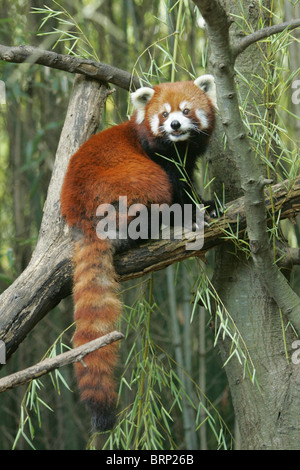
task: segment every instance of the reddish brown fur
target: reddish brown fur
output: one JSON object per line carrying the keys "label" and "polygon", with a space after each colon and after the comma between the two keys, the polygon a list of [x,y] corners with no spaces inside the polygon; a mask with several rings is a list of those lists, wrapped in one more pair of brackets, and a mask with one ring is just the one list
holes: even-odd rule
{"label": "reddish brown fur", "polygon": [[[109,203],[117,201],[120,195],[128,197],[128,205],[137,201],[148,206],[152,203],[171,203],[172,189],[167,176],[160,166],[153,162],[146,156],[136,140],[134,124],[131,120],[118,126],[110,128],[94,136],[84,144],[72,158],[64,182],[61,198],[62,213],[70,227],[79,228],[86,236],[75,243],[74,262],[74,297],[76,330],[73,343],[75,347],[92,340],[115,329],[117,321],[121,313],[121,304],[117,295],[118,286],[113,264],[110,242],[97,239],[95,228],[95,218],[97,206],[101,203]],[[81,396],[91,410],[95,427],[104,430],[111,428],[114,420],[114,410],[117,397],[113,372],[117,359],[117,344],[112,344],[89,355],[84,360],[85,366],[79,363],[75,364]]]}
{"label": "reddish brown fur", "polygon": [[149,143],[156,140],[156,138],[152,133],[150,125],[151,118],[157,113],[160,117],[160,124],[164,123],[161,115],[164,103],[170,103],[173,112],[179,109],[179,104],[184,101],[187,101],[192,104],[191,111],[192,118],[195,122],[199,122],[195,114],[195,109],[200,109],[206,113],[209,123],[209,127],[205,131],[209,139],[215,125],[215,113],[213,104],[204,91],[198,87],[191,81],[183,81],[185,82],[163,83],[154,87],[155,93],[152,99],[145,107],[145,118],[143,122],[139,127],[138,131],[141,137],[146,137]]}
{"label": "reddish brown fur", "polygon": [[86,142],[82,146],[72,158],[65,179],[61,196],[62,214],[66,219],[69,226],[79,228],[90,238],[94,239],[96,235],[95,226],[92,222],[95,218],[97,206],[100,204],[116,202],[120,196],[127,196],[129,205],[136,201],[147,206],[152,203],[170,202],[172,191],[170,183],[167,176],[160,166],[156,164],[147,157],[136,139],[135,126],[134,121],[128,121],[120,125],[115,126],[93,136]]}
{"label": "reddish brown fur", "polygon": [[[115,279],[115,274],[113,266],[112,253],[108,248],[108,242],[99,240],[91,241],[84,238],[74,243],[74,295],[76,331],[73,340],[74,346],[76,347],[114,330],[122,309],[121,303],[117,296],[118,284]],[[94,418],[95,426],[104,430],[110,428],[113,422],[113,415],[112,410],[115,406],[117,396],[115,390],[115,382],[112,372],[115,367],[117,359],[117,344],[112,344],[84,357],[84,365],[77,362],[75,366],[82,398],[88,405]],[[99,416],[104,416],[101,422]]]}
{"label": "reddish brown fur", "polygon": [[[148,206],[152,204],[172,204],[173,187],[166,171],[146,154],[138,138],[154,139],[150,131],[149,120],[152,114],[158,112],[161,105],[165,102],[175,105],[186,99],[206,111],[211,127],[208,132],[211,133],[213,125],[213,108],[205,93],[191,82],[180,83],[161,85],[155,88],[156,93],[150,103],[146,107],[146,117],[142,125],[138,126],[133,118],[125,123],[108,129],[93,136],[81,146],[71,159],[62,189],[61,200],[62,214],[71,228],[75,229],[74,256],[74,296],[76,331],[74,337],[74,347],[78,346],[113,330],[121,313],[121,304],[117,294],[118,286],[113,264],[113,249],[110,241],[98,239],[96,233],[96,211],[99,204],[110,204],[118,201],[119,196],[127,196],[128,204],[139,203]],[[88,405],[92,414],[95,427],[101,430],[109,429],[113,426],[116,395],[113,373],[117,358],[117,344],[112,344],[85,357],[84,364],[75,364],[82,398]]]}

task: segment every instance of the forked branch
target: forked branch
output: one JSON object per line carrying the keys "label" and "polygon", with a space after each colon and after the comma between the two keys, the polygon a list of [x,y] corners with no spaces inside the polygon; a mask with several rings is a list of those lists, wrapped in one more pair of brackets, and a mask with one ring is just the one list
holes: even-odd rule
{"label": "forked branch", "polygon": [[[1,320],[0,339],[6,343],[7,357],[9,357],[36,323],[44,316],[58,303],[72,292],[72,242],[67,232],[60,230],[60,234],[53,239],[53,234],[50,230],[43,233],[46,239],[42,241],[42,247],[46,247],[44,253],[40,257],[35,257],[22,274],[0,297],[0,316]],[[160,240],[144,244],[139,247],[115,256],[114,260],[116,271],[121,281],[140,277],[148,273],[162,269],[173,263],[192,257],[201,257],[209,250],[229,239],[238,245],[246,226],[246,220],[244,206],[244,197],[231,202],[224,215],[205,229],[203,248],[199,251],[190,251],[186,249],[186,243],[193,241],[189,232],[181,239],[173,240]],[[300,211],[300,178],[298,178],[290,188],[288,181],[272,186],[272,199],[268,188],[265,192],[265,204],[271,215],[273,207],[276,213],[280,213],[281,219],[287,218],[294,219]]]}
{"label": "forked branch", "polygon": [[[76,56],[59,54],[53,51],[43,50],[39,48],[27,45],[13,46],[0,45],[0,59],[7,62],[18,63],[25,63],[38,64],[72,73],[77,73],[106,83],[110,83],[126,90],[134,90],[141,86],[137,77],[129,73],[129,72],[107,64],[98,62],[94,60],[86,59]],[[243,38],[238,42],[232,45],[231,50],[233,60],[248,47],[254,43],[272,35],[280,33],[286,29],[291,30],[300,27],[300,18],[293,21],[267,27],[257,31]],[[218,2],[214,0],[205,2],[198,0],[194,0],[194,3],[202,8],[204,16],[212,10],[221,8]],[[225,24],[231,24],[227,17],[223,17]],[[220,18],[220,15],[216,15],[215,18]]]}

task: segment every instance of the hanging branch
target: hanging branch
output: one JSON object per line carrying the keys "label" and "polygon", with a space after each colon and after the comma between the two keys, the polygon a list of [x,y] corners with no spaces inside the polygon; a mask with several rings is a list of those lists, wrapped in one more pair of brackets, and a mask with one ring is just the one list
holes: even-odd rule
{"label": "hanging branch", "polygon": [[300,332],[300,298],[292,289],[284,276],[275,263],[270,249],[267,227],[267,216],[264,197],[264,188],[272,183],[261,175],[240,113],[238,95],[234,78],[234,59],[237,55],[237,51],[241,52],[256,39],[258,40],[269,35],[271,31],[276,32],[276,30],[265,29],[262,34],[252,35],[252,40],[245,44],[246,37],[242,39],[239,45],[231,45],[229,34],[230,21],[225,11],[218,0],[193,0],[206,22],[211,54],[210,60],[217,87],[217,97],[220,114],[229,145],[235,152],[237,158],[235,160],[240,174],[242,186],[245,196],[245,211],[247,223],[247,229],[253,261],[258,274],[263,285],[282,311],[292,323],[297,331]]}

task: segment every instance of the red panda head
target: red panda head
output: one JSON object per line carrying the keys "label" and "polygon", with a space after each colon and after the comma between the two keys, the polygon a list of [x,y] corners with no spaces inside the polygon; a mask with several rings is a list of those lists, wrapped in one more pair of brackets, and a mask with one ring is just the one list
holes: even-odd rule
{"label": "red panda head", "polygon": [[162,138],[170,142],[179,142],[188,141],[192,135],[199,134],[210,136],[214,126],[214,110],[217,106],[216,101],[216,89],[213,76],[209,75],[203,75],[192,81],[169,83],[165,83],[158,85],[153,88],[144,87],[139,89],[131,95],[132,102],[136,110],[135,119],[138,125],[142,124],[146,126],[149,133],[155,138]]}

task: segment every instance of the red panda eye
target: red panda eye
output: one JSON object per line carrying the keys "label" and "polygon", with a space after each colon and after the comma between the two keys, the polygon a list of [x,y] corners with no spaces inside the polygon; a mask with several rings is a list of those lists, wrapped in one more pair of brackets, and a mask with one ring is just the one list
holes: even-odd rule
{"label": "red panda eye", "polygon": [[169,116],[169,113],[165,111],[162,113],[162,115],[165,119],[166,118]]}
{"label": "red panda eye", "polygon": [[186,108],[183,110],[183,114],[185,115],[188,115],[190,111],[188,108]]}

